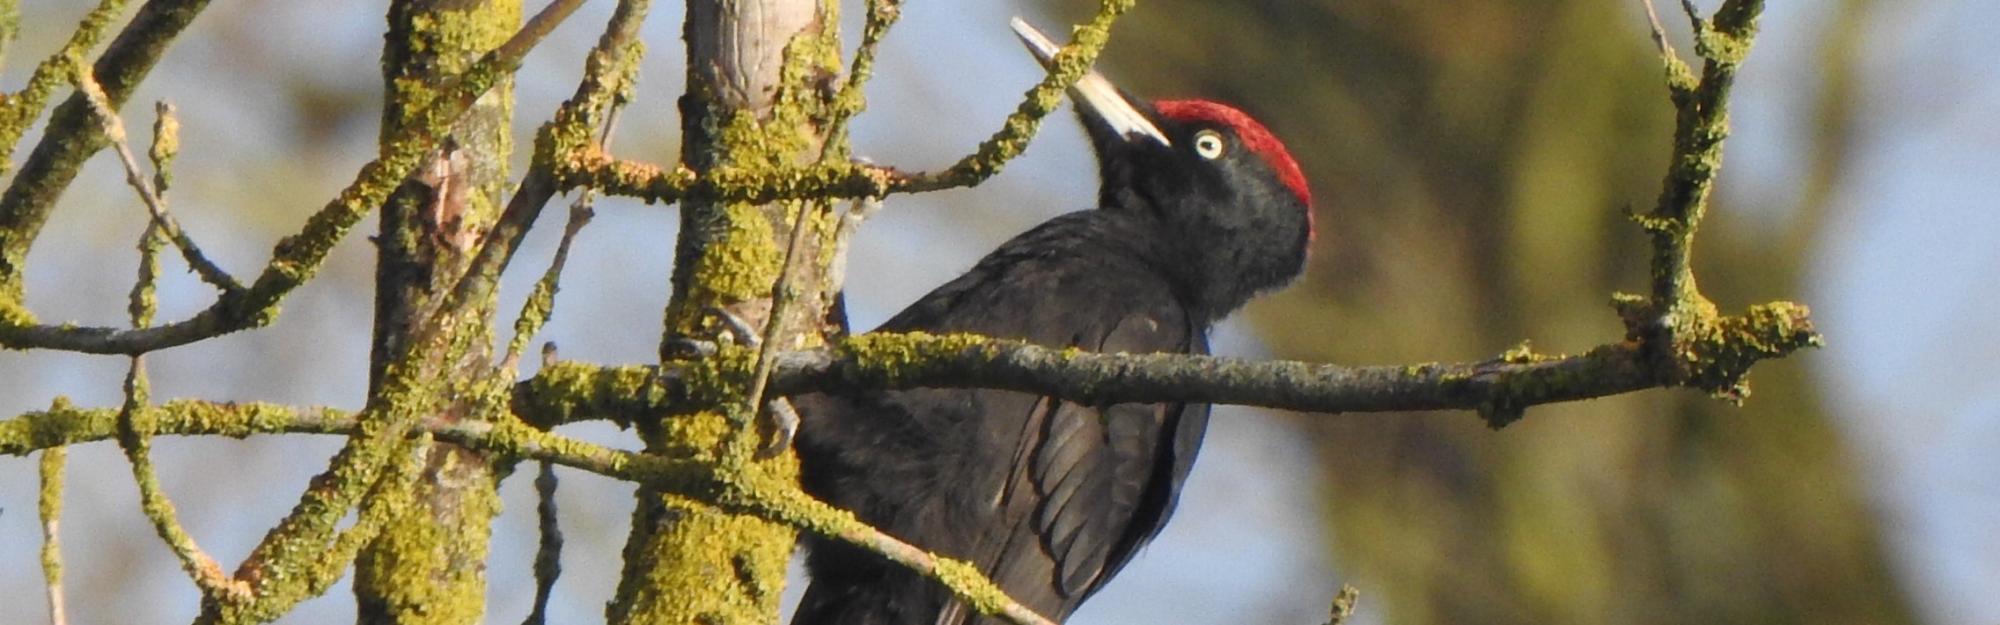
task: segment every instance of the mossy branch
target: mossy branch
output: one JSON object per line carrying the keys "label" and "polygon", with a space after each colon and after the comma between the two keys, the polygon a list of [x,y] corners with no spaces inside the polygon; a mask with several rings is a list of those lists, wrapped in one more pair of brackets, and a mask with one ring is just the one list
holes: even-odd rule
{"label": "mossy branch", "polygon": [[[720,165],[701,175],[682,165],[671,168],[616,158],[602,151],[580,147],[562,156],[556,176],[561,190],[590,185],[608,194],[639,198],[650,202],[671,203],[690,198],[759,204],[791,199],[878,198],[893,194],[926,192],[977,185],[993,175],[1024,150],[1044,119],[1060,104],[1063,92],[1087,73],[1108,40],[1110,25],[1133,5],[1132,0],[1103,0],[1093,19],[1075,28],[1074,40],[1060,49],[1043,80],[1028,90],[1002,127],[966,156],[946,169],[925,173],[909,173],[890,167],[839,161],[827,161],[776,170]],[[871,6],[879,20],[893,19],[896,3],[879,2]],[[857,56],[855,68],[871,67],[861,62],[868,57]],[[858,93],[846,97],[858,101]]]}
{"label": "mossy branch", "polygon": [[[580,0],[562,0],[552,3],[501,46],[488,53],[440,91],[444,96],[425,110],[406,131],[382,144],[382,150],[335,199],[309,218],[301,232],[279,241],[266,268],[247,289],[223,293],[210,307],[183,321],[141,329],[36,324],[19,301],[0,288],[0,346],[12,349],[53,349],[86,353],[132,355],[186,344],[271,323],[278,316],[280,302],[294,289],[314,277],[331,250],[361,218],[381,204],[449,132],[452,123],[485,91],[516,70],[527,53],[580,4]],[[22,210],[9,203],[13,190],[0,199],[0,257],[10,254],[11,237],[33,237],[34,228],[16,224],[10,216]],[[114,83],[99,63],[98,76],[114,102],[136,82]],[[80,130],[102,143],[102,135],[94,125]],[[0,287],[4,287],[7,271],[19,269],[0,266]],[[37,228],[44,213],[31,223]],[[24,239],[19,256],[26,256]],[[25,169],[17,181],[30,175]]]}
{"label": "mossy branch", "polygon": [[[1201,402],[1331,413],[1475,409],[1494,427],[1504,426],[1533,405],[1594,398],[1666,386],[1708,387],[1740,378],[1756,361],[1779,357],[1820,342],[1803,307],[1783,302],[1754,307],[1742,316],[1718,317],[1704,334],[1682,337],[1680,357],[1665,366],[1642,341],[1624,341],[1603,345],[1578,355],[1552,356],[1516,349],[1486,361],[1389,366],[1355,366],[1173,354],[1098,354],[967,335],[869,334],[851,337],[827,349],[785,352],[775,358],[769,389],[776,395],[923,388],[994,388],[1053,396],[1089,404],[1140,402]],[[642,366],[602,368],[563,362],[516,387],[515,410],[535,423],[550,425],[582,418],[632,419],[686,402],[716,402],[727,398],[704,397],[702,381],[723,373],[715,368],[741,366],[742,359],[717,359],[684,363],[664,371]]]}
{"label": "mossy branch", "polygon": [[[122,388],[125,399],[118,417],[118,443],[131,466],[143,515],[153,524],[156,533],[177,558],[205,600],[243,599],[249,588],[232,580],[181,525],[176,510],[159,482],[151,455],[152,425],[141,416],[142,409],[149,401],[150,390],[143,356],[132,356]],[[156,193],[139,171],[123,136],[123,129],[114,112],[110,111],[88,70],[80,71],[79,88],[87,94],[105,125],[106,133],[117,146],[128,173],[128,182],[141,192],[142,200],[155,207],[155,220],[148,222],[138,242],[139,266],[128,304],[129,319],[135,329],[150,325],[156,311],[156,289],[160,273],[159,252],[170,237],[159,218],[165,197]]]}
{"label": "mossy branch", "polygon": [[41,534],[40,562],[44,579],[46,597],[51,625],[67,625],[65,594],[63,590],[60,527],[67,449],[64,445],[42,449],[38,465],[39,488],[38,493],[38,512]]}
{"label": "mossy branch", "polygon": [[[622,450],[589,443],[532,427],[518,420],[505,418],[493,421],[427,422],[413,425],[410,431],[505,458],[546,461],[714,503],[729,512],[754,515],[838,539],[878,553],[938,580],[968,604],[1019,625],[1051,625],[1048,621],[1007,598],[1001,590],[968,563],[938,557],[863,524],[851,513],[821,502],[791,486],[773,488],[743,480],[739,472],[719,470],[709,463]],[[306,433],[360,436],[367,426],[360,415],[330,408],[298,408],[262,403],[221,403],[178,399],[157,406],[133,408],[155,434],[242,436],[264,433]],[[0,421],[0,455],[20,455],[38,448],[105,440],[117,435],[120,409],[82,409],[59,399],[48,409]]]}
{"label": "mossy branch", "polygon": [[[57,200],[75,178],[85,160],[107,145],[105,136],[93,117],[84,94],[78,91],[53,111],[35,148],[0,198],[0,330],[34,323],[34,318],[25,308],[23,282],[27,256]],[[167,48],[208,4],[207,0],[153,0],[145,4],[106,49],[91,69],[113,110],[119,108],[161,58]],[[72,82],[84,55],[125,4],[122,0],[106,0],[88,15],[62,50],[38,67],[24,91],[9,99],[0,112],[0,162],[5,162],[56,86]]]}
{"label": "mossy branch", "polygon": [[1631,340],[1640,341],[1663,383],[1694,387],[1737,402],[1750,392],[1744,377],[1756,360],[1780,356],[1802,346],[1819,346],[1823,340],[1812,328],[1806,306],[1789,302],[1775,302],[1754,308],[1745,317],[1722,317],[1699,289],[1692,268],[1694,238],[1709,206],[1722,163],[1724,143],[1729,134],[1729,98],[1737,72],[1752,48],[1763,0],[1726,0],[1709,19],[1702,18],[1690,2],[1682,1],[1696,39],[1695,51],[1704,62],[1697,78],[1668,43],[1649,0],[1644,1],[1665,71],[1665,80],[1676,115],[1670,164],[1654,209],[1632,217],[1652,239],[1650,297],[1620,294],[1613,298]]}
{"label": "mossy branch", "polygon": [[[5,173],[12,167],[11,156],[18,143],[42,112],[55,89],[71,82],[70,76],[78,69],[77,63],[97,42],[126,6],[126,0],[101,0],[96,8],[86,15],[59,50],[36,66],[23,89],[0,99],[0,175]],[[3,18],[9,22],[4,29],[4,39],[0,44],[10,43],[18,29],[18,7],[9,1]]]}
{"label": "mossy branch", "polygon": [[155,174],[149,177],[144,175],[128,142],[124,124],[90,68],[80,67],[77,71],[76,84],[89,103],[93,114],[118,157],[127,177],[127,184],[133,188],[146,208],[153,223],[181,253],[183,259],[202,280],[224,292],[240,291],[244,288],[236,279],[207,257],[166,208],[165,192],[171,176],[171,164],[178,152],[178,122],[169,103],[161,102],[156,106],[157,119],[154,128],[154,142],[148,153],[155,166]]}

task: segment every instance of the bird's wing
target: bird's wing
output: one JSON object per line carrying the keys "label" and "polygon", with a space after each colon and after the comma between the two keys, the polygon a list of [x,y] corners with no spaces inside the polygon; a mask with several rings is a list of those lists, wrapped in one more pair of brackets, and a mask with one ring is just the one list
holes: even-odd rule
{"label": "bird's wing", "polygon": [[[1206,418],[1206,407],[1171,404],[1121,404],[1097,407],[1043,397],[1023,425],[1011,486],[998,503],[1009,522],[991,541],[1000,542],[985,565],[996,582],[1015,593],[1015,599],[1028,606],[1061,606],[1062,613],[1045,615],[1060,619],[1108,579],[1163,525],[1172,504],[1172,492],[1185,475]],[[1189,351],[1196,338],[1181,315],[1169,310],[1130,315],[1116,324],[1099,344],[1082,346],[1108,352]],[[1191,430],[1194,440],[1184,440]]]}

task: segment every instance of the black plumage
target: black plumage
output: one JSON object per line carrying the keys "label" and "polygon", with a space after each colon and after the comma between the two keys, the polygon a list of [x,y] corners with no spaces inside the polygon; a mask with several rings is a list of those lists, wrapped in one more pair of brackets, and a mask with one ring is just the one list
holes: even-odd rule
{"label": "black plumage", "polygon": [[[938,288],[881,326],[877,331],[966,332],[1100,352],[1206,354],[1208,327],[1256,294],[1285,284],[1301,270],[1311,235],[1310,198],[1295,163],[1266,129],[1231,107],[1200,101],[1141,102],[1125,96],[1094,76],[1073,92],[1097,154],[1102,182],[1098,208],[1058,216],[1006,242],[964,275]],[[811,395],[794,398],[804,419],[798,441],[804,488],[899,538],[944,555],[971,561],[1018,601],[1049,618],[1063,619],[1116,573],[1165,525],[1193,463],[1209,416],[1207,404],[1125,404],[1094,406],[1004,390],[919,389],[849,395]],[[852,547],[822,540],[811,545],[811,583],[793,625],[929,625],[985,622],[935,583]]]}

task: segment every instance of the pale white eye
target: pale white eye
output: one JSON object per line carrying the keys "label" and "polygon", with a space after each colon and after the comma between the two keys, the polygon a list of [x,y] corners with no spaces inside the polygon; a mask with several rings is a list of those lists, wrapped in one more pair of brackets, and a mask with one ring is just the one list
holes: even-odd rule
{"label": "pale white eye", "polygon": [[1221,157],[1225,151],[1226,145],[1224,137],[1218,132],[1214,130],[1202,130],[1195,136],[1193,144],[1196,153],[1203,158],[1211,160]]}

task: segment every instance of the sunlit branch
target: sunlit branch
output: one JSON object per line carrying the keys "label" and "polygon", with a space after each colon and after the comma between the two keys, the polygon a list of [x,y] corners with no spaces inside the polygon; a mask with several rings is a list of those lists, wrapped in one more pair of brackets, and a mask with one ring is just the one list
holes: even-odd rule
{"label": "sunlit branch", "polygon": [[[516,70],[529,50],[579,5],[581,0],[557,0],[527,22],[512,38],[487,54],[442,89],[443,97],[416,115],[418,119],[401,134],[383,142],[379,157],[363,166],[357,177],[333,201],[309,218],[301,231],[278,242],[271,260],[253,284],[244,290],[224,293],[210,307],[183,321],[141,329],[36,324],[18,304],[0,296],[0,346],[15,349],[54,349],[87,353],[132,355],[185,344],[270,323],[278,315],[278,304],[294,289],[314,277],[332,249],[362,217],[379,205],[448,133],[452,123],[486,90]],[[0,239],[22,234],[7,222],[10,209],[5,198],[0,196]],[[99,76],[109,94],[114,86],[103,73],[101,61]],[[5,278],[6,267],[0,267],[0,278]],[[30,175],[27,169],[16,180]]]}
{"label": "sunlit branch", "polygon": [[1059,105],[1063,92],[1086,74],[1107,41],[1110,25],[1133,4],[1131,0],[1103,0],[1094,18],[1075,29],[1075,40],[1059,49],[1042,81],[1029,89],[1002,127],[970,153],[946,169],[925,173],[908,173],[889,167],[847,162],[822,162],[774,172],[719,166],[700,176],[684,167],[664,168],[656,165],[617,159],[601,151],[578,149],[563,158],[557,176],[561,189],[590,185],[612,195],[635,197],[651,202],[671,203],[693,196],[723,201],[763,204],[785,199],[881,197],[892,194],[925,192],[977,185],[993,175],[1024,150],[1043,119]]}

